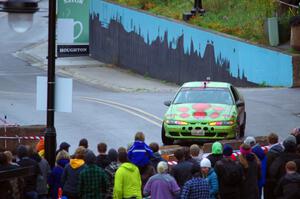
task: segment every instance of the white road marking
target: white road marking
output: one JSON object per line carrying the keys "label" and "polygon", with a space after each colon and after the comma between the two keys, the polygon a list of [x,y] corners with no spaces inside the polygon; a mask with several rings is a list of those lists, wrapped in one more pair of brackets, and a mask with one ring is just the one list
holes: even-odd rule
{"label": "white road marking", "polygon": [[88,101],[97,103],[113,107],[114,108],[121,110],[136,116],[145,120],[159,127],[161,127],[161,123],[159,123],[142,115],[130,110],[134,110],[136,111],[152,117],[158,119],[159,121],[163,121],[159,118],[158,117],[134,107],[129,106],[115,102],[106,100],[96,99],[97,98],[82,97],[82,99]]}

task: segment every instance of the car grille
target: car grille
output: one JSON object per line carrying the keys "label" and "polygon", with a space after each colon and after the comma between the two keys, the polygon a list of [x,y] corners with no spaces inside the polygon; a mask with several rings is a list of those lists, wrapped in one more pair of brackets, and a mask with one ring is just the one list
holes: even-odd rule
{"label": "car grille", "polygon": [[[222,132],[217,133],[215,132],[205,132],[204,136],[199,136],[201,137],[215,138],[214,137],[220,138],[224,138],[227,137],[228,133]],[[174,136],[186,137],[195,136],[191,134],[192,133],[187,131],[184,131],[180,132],[170,132],[168,133],[172,136]]]}

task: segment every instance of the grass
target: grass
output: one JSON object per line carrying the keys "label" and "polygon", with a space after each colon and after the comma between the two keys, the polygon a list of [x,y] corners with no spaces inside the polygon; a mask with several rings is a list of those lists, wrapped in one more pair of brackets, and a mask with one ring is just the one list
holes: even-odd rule
{"label": "grass", "polygon": [[[275,0],[207,0],[203,0],[203,6],[206,11],[205,16],[197,16],[192,18],[189,23],[206,28],[229,34],[235,36],[254,42],[254,43],[267,44],[267,39],[265,35],[264,23],[267,17],[275,16],[278,4]],[[140,9],[146,10],[152,13],[160,15],[179,20],[182,20],[182,14],[185,12],[189,12],[193,6],[194,0],[111,0],[122,4]],[[285,20],[284,23],[288,23]]]}

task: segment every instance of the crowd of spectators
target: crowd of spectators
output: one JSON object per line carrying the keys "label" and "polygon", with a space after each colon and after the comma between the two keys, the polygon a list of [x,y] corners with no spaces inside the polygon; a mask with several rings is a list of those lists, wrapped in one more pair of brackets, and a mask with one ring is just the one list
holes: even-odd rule
{"label": "crowd of spectators", "polygon": [[162,158],[159,152],[159,145],[155,143],[146,144],[144,135],[141,131],[135,134],[134,141],[128,148],[108,149],[106,143],[98,143],[98,153],[97,157],[89,147],[87,139],[81,139],[79,145],[74,154],[70,155],[69,150],[70,144],[62,142],[56,152],[56,164],[52,169],[44,157],[44,144],[42,139],[35,148],[22,145],[18,146],[15,156],[9,151],[0,152],[0,172],[31,166],[34,170],[34,174],[23,178],[16,178],[0,183],[0,198],[11,199],[56,199],[60,198],[75,199],[139,199],[143,198],[162,199],[215,199],[219,198],[224,199],[258,199],[262,198],[267,199],[281,198],[290,199],[300,198],[300,129],[296,128],[280,143],[276,133],[269,133],[268,138],[269,145],[267,152],[257,143],[254,137],[248,136],[240,146],[238,155],[234,155],[233,147],[228,144],[223,145],[219,142],[214,142],[212,146],[212,153],[208,155],[200,152],[200,147],[196,144],[178,149],[173,153],[178,163],[172,166]]}

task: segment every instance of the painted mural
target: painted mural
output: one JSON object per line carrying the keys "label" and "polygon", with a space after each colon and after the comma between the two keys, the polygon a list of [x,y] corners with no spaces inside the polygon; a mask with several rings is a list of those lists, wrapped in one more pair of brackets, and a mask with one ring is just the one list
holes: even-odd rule
{"label": "painted mural", "polygon": [[108,2],[96,0],[92,0],[90,12],[90,44],[91,56],[104,62],[117,64],[119,66],[133,70],[141,74],[160,79],[175,82],[180,84],[189,81],[204,80],[209,76],[211,80],[218,81],[224,81],[232,83],[237,86],[254,86],[262,83],[273,86],[292,86],[293,82],[292,65],[292,57],[285,54],[256,46],[206,31],[180,23],[127,8]]}

